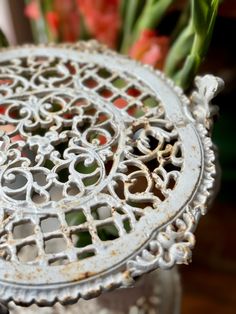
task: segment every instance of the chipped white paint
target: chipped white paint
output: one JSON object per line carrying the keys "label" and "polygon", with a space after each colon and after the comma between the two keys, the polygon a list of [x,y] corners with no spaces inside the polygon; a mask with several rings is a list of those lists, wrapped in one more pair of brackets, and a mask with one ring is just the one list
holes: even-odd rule
{"label": "chipped white paint", "polygon": [[10,314],[31,314],[35,313],[40,314],[77,314],[78,312],[81,314],[135,314],[142,314],[146,313],[151,314],[180,314],[180,299],[181,301],[180,280],[177,270],[175,267],[170,270],[166,271],[159,269],[156,271],[143,277],[132,287],[116,290],[102,295],[97,298],[88,301],[86,300],[80,300],[74,305],[63,306],[58,303],[51,307],[40,308],[35,304],[27,308],[23,308],[14,304],[12,301],[9,305]]}
{"label": "chipped white paint", "polygon": [[[136,277],[156,268],[168,269],[176,264],[188,263],[195,242],[193,232],[201,214],[205,212],[208,202],[214,191],[215,172],[215,158],[208,132],[214,111],[207,105],[222,84],[221,80],[210,75],[196,79],[197,89],[193,96],[192,104],[177,87],[161,73],[112,52],[94,42],[82,42],[75,45],[27,46],[2,50],[0,54],[0,195],[0,266],[1,298],[4,302],[13,301],[20,304],[28,305],[33,302],[43,305],[52,305],[58,301],[64,304],[75,302],[81,297],[87,299],[97,296],[103,291],[131,285]],[[48,219],[54,219],[53,224],[49,223]]]}

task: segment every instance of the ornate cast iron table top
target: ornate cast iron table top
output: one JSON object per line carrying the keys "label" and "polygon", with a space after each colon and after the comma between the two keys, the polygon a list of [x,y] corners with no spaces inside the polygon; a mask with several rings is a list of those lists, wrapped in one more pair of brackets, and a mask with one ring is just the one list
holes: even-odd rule
{"label": "ornate cast iron table top", "polygon": [[95,297],[103,291],[132,284],[134,278],[155,268],[169,268],[176,264],[189,262],[194,241],[193,232],[200,216],[204,214],[214,188],[215,166],[215,157],[209,135],[214,108],[209,103],[222,84],[221,80],[209,75],[196,78],[197,90],[193,92],[191,101],[161,73],[108,50],[94,42],[82,42],[74,45],[28,46],[1,50],[0,57],[0,278],[1,299],[27,305],[33,302],[43,305],[51,305],[57,301],[64,303],[75,302],[79,297],[88,298]]}

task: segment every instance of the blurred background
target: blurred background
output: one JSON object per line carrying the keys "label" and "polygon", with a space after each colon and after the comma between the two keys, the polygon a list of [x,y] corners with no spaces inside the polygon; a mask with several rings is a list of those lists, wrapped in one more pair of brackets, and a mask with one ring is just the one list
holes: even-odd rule
{"label": "blurred background", "polygon": [[[10,45],[18,45],[23,43],[72,42],[82,39],[95,38],[108,46],[143,62],[151,64],[155,67],[163,70],[188,92],[192,86],[187,85],[185,81],[197,74],[211,73],[225,79],[225,88],[213,102],[219,106],[219,117],[216,121],[213,133],[213,138],[219,149],[219,157],[222,170],[221,188],[213,206],[207,215],[199,224],[196,234],[197,242],[193,255],[193,263],[189,266],[180,266],[183,289],[182,314],[189,314],[206,313],[227,314],[236,313],[236,223],[236,168],[234,162],[236,162],[236,109],[236,6],[236,0],[212,1],[199,1],[199,3],[217,3],[217,9],[215,14],[213,6],[209,11],[212,17],[216,16],[215,23],[211,25],[208,19],[201,20],[201,15],[195,16],[197,11],[192,12],[192,6],[195,1],[161,1],[149,0],[145,1],[133,0],[120,1],[116,0],[41,0],[28,1],[20,0],[0,0],[0,26]],[[193,44],[196,33],[204,44],[194,50]],[[180,56],[178,61],[172,57],[176,54]],[[189,69],[186,65],[190,60],[192,65]],[[200,56],[199,63],[196,56]],[[2,39],[2,45],[6,44]],[[158,1],[159,7],[155,6]]]}

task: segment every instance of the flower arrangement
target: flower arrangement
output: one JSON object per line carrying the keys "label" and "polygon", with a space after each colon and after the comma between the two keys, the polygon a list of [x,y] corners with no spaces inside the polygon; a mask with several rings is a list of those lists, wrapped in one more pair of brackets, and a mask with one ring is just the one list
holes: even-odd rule
{"label": "flower arrangement", "polygon": [[[219,4],[219,0],[121,0],[26,0],[25,14],[30,18],[36,41],[41,42],[53,41],[58,42],[64,41],[71,42],[93,38],[122,53],[128,54],[133,58],[162,70],[179,85],[186,89],[190,84],[205,56],[210,42]],[[172,30],[163,28],[163,24],[170,22],[173,24]]]}

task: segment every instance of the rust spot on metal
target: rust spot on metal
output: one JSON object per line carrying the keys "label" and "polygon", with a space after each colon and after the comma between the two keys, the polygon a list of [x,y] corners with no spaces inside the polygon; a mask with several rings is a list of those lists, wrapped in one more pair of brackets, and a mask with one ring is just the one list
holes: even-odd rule
{"label": "rust spot on metal", "polygon": [[124,279],[128,280],[128,281],[132,279],[133,279],[131,275],[131,274],[130,270],[126,270],[123,274]]}
{"label": "rust spot on metal", "polygon": [[[130,61],[120,58],[114,54],[97,59],[96,53],[104,49],[91,43],[79,43],[76,49],[83,51],[84,61],[70,54],[70,49],[67,45],[57,56],[56,50],[50,57],[50,48],[44,59],[37,59],[37,47],[26,49],[23,54],[14,49],[10,57],[5,53],[6,62],[0,70],[12,74],[12,59],[17,61],[17,71],[8,78],[17,82],[2,93],[4,98],[11,99],[4,114],[4,120],[11,125],[14,116],[24,116],[25,111],[35,117],[30,132],[28,120],[21,119],[22,128],[18,128],[15,121],[17,136],[21,137],[22,148],[17,146],[18,140],[13,145],[9,143],[9,136],[14,141],[15,137],[1,132],[0,150],[7,157],[10,149],[17,152],[5,162],[9,178],[16,176],[28,182],[21,185],[21,195],[13,195],[14,184],[9,190],[8,182],[0,182],[1,199],[0,212],[2,230],[9,235],[0,234],[0,254],[1,262],[10,262],[9,271],[7,266],[0,270],[6,280],[10,278],[30,293],[31,285],[39,286],[39,297],[35,291],[32,300],[45,305],[52,294],[56,299],[58,291],[57,281],[65,285],[63,296],[65,303],[78,296],[81,291],[80,282],[91,277],[83,287],[83,297],[87,298],[98,295],[102,290],[111,289],[121,285],[128,286],[133,283],[133,278],[153,269],[154,262],[142,257],[141,249],[144,243],[153,257],[158,259],[156,252],[147,246],[151,233],[158,248],[161,244],[167,255],[172,253],[168,251],[171,244],[190,241],[183,236],[186,224],[191,229],[196,222],[192,217],[179,226],[173,222],[181,204],[188,204],[190,192],[195,191],[199,181],[196,177],[198,155],[195,151],[202,144],[190,137],[191,133],[183,128],[190,122],[184,115],[184,111],[175,109],[174,99],[179,95],[179,104],[186,102],[161,75],[156,75],[169,88],[156,93],[155,74],[138,65],[139,71],[134,66],[131,74],[127,66]],[[35,226],[33,233],[14,239],[14,225],[21,225],[27,216]],[[130,94],[125,95],[127,87],[115,86],[113,79],[114,74],[122,84],[136,85],[140,95],[132,100]],[[105,88],[112,94],[112,102],[119,98],[123,103],[122,112],[112,106],[99,91]],[[55,226],[48,231],[42,229],[41,219],[54,216],[58,221]],[[81,212],[81,218],[69,223],[65,216],[71,210]],[[205,160],[209,174],[208,156],[211,152],[210,144],[204,144],[205,135],[199,131],[206,154]],[[59,76],[48,79],[48,62],[52,56],[54,70]],[[189,191],[175,190],[175,186],[191,178],[192,185],[188,184]],[[132,271],[126,269],[131,257],[140,254]],[[94,282],[94,276],[98,276],[100,272],[104,272],[104,278],[109,280],[101,280],[101,289]],[[65,63],[65,55],[67,60],[72,61],[77,64],[72,73]],[[183,249],[175,263],[183,262],[182,256],[189,252]],[[163,266],[170,267],[167,258],[163,255]],[[41,118],[43,109],[43,116],[50,115],[50,123]],[[19,256],[29,253],[29,258],[21,261]],[[44,83],[41,87],[35,79],[40,76]],[[78,99],[78,76],[81,84],[79,91],[82,101]],[[106,75],[100,76],[99,71],[106,70],[107,66],[109,70]],[[42,161],[40,168],[35,162],[39,156]],[[163,215],[159,215],[158,207],[161,202],[162,207]],[[16,163],[17,174],[12,167],[13,158]],[[196,120],[202,123],[202,118],[196,113]],[[158,243],[158,236],[167,245]],[[28,150],[32,150],[35,154],[27,156]],[[49,240],[54,240],[54,244],[50,248]],[[35,193],[35,182],[40,190]],[[105,134],[103,121],[105,116],[106,121]],[[51,165],[50,158],[54,153],[54,160]],[[164,99],[169,89],[168,101]],[[85,76],[75,75],[80,73],[84,71]],[[205,98],[200,92],[199,100]],[[74,125],[76,117],[80,122]],[[165,229],[164,224],[173,228]],[[190,166],[186,169],[185,162]],[[188,152],[183,157],[183,151]],[[183,180],[176,181],[182,176]],[[211,180],[203,177],[204,181]],[[7,202],[12,198],[13,202]]]}
{"label": "rust spot on metal", "polygon": [[94,272],[88,272],[90,271],[83,273],[73,279],[72,281],[78,281],[91,277],[96,275],[96,273]]}
{"label": "rust spot on metal", "polygon": [[112,256],[116,256],[117,254],[117,253],[114,249],[111,253]]}

